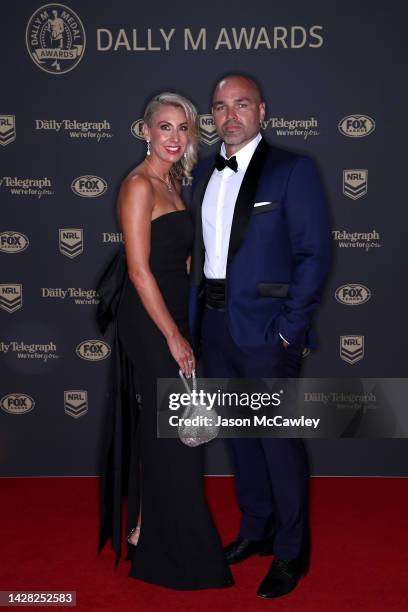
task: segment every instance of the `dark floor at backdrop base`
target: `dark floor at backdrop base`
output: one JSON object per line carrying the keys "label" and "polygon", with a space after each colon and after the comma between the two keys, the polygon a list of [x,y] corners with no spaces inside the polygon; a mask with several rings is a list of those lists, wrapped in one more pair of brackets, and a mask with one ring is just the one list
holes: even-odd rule
{"label": "dark floor at backdrop base", "polygon": [[[97,557],[97,498],[98,484],[96,478],[37,478],[1,479],[0,523],[1,527],[0,590],[76,590],[78,610],[136,611],[211,610],[279,610],[325,612],[352,610],[379,611],[408,610],[408,480],[377,478],[313,478],[312,485],[312,523],[314,544],[311,571],[291,595],[273,602],[264,601],[255,596],[256,589],[270,562],[267,558],[251,558],[233,569],[236,586],[228,589],[193,592],[178,592],[152,586],[127,577],[128,562],[121,562],[117,570],[113,569],[114,555],[109,546]],[[234,501],[233,478],[209,477],[206,481],[210,503],[224,542],[230,540],[237,531],[239,514]]]}

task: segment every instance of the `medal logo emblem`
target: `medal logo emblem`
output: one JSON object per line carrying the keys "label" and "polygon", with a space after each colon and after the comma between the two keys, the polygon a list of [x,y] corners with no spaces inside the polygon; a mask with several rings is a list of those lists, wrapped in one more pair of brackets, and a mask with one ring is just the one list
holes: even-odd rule
{"label": "medal logo emblem", "polygon": [[64,74],[75,68],[81,60],[84,54],[86,43],[85,31],[82,23],[77,14],[64,4],[53,3],[44,5],[35,11],[28,22],[26,30],[26,44],[30,57],[39,68],[50,74]]}

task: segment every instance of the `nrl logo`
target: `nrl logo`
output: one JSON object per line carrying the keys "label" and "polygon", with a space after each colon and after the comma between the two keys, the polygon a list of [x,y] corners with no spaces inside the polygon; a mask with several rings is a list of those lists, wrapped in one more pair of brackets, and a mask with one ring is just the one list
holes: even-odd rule
{"label": "nrl logo", "polygon": [[64,409],[65,413],[74,418],[78,418],[84,415],[88,412],[88,398],[86,390],[64,390]]}
{"label": "nrl logo", "polygon": [[59,229],[59,249],[62,254],[70,258],[74,258],[83,253],[83,230],[76,228],[66,228],[64,229]]}
{"label": "nrl logo", "polygon": [[144,123],[143,119],[138,119],[132,123],[130,130],[132,135],[138,139],[142,140],[146,140],[143,134],[143,127]]}
{"label": "nrl logo", "polygon": [[25,394],[19,393],[12,393],[3,397],[0,401],[0,405],[2,409],[6,412],[10,414],[24,414],[29,412],[34,409],[35,403],[34,399],[30,396]]}
{"label": "nrl logo", "polygon": [[340,336],[340,355],[342,360],[351,365],[353,365],[363,359],[364,355],[364,336],[360,335],[349,335],[345,336]]}
{"label": "nrl logo", "polygon": [[34,12],[28,22],[26,30],[26,44],[29,55],[36,65],[47,73],[54,74],[64,74],[76,67],[83,57],[86,44],[85,30],[81,21],[74,11],[64,5],[56,3],[50,3],[42,6]]}
{"label": "nrl logo", "polygon": [[0,115],[0,145],[5,146],[12,142],[16,139],[16,135],[15,116],[13,115]]}
{"label": "nrl logo", "polygon": [[356,200],[362,197],[367,193],[368,187],[368,170],[364,169],[348,169],[343,171],[343,191],[344,195],[354,200]]}
{"label": "nrl logo", "polygon": [[214,144],[220,140],[215,127],[213,117],[211,114],[205,114],[199,116],[200,137],[201,141],[210,146]]}
{"label": "nrl logo", "polygon": [[0,284],[0,308],[10,313],[14,313],[18,309],[22,308],[22,284]]}

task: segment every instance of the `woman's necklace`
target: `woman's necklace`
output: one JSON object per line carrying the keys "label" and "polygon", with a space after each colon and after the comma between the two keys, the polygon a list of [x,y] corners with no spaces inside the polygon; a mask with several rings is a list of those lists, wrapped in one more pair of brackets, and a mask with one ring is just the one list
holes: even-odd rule
{"label": "woman's necklace", "polygon": [[173,186],[171,182],[171,179],[168,173],[167,178],[168,179],[165,179],[161,178],[159,174],[158,174],[150,163],[146,158],[145,160],[147,164],[148,164],[152,171],[158,179],[166,185],[168,191],[171,192],[173,191]]}

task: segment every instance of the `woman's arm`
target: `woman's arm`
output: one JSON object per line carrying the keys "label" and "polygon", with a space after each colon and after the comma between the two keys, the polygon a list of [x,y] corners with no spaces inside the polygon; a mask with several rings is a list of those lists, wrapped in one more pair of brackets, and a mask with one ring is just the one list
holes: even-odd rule
{"label": "woman's arm", "polygon": [[171,316],[149,265],[151,229],[151,219],[153,207],[153,189],[148,179],[142,176],[138,175],[131,179],[123,182],[119,195],[118,206],[119,219],[124,240],[129,278],[139,295],[144,307],[151,318],[166,338],[171,353],[183,371],[189,376],[195,364],[192,350],[189,344],[180,333],[176,324]]}

